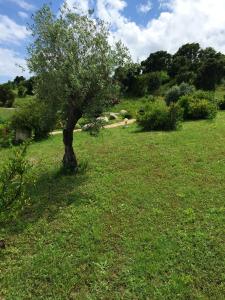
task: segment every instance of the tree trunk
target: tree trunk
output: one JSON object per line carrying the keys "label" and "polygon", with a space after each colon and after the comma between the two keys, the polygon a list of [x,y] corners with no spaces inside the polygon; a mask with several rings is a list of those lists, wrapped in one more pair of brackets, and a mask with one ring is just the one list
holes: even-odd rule
{"label": "tree trunk", "polygon": [[77,111],[73,108],[71,108],[68,117],[66,127],[63,131],[63,140],[65,148],[65,151],[63,159],[63,167],[71,171],[75,171],[76,170],[78,165],[75,153],[74,154],[73,143],[73,132],[76,124],[81,117],[83,115],[78,111]]}

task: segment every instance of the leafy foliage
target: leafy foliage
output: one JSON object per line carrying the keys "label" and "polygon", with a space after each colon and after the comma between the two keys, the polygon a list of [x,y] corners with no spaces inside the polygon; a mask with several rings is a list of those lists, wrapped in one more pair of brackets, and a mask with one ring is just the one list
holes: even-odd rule
{"label": "leafy foliage", "polygon": [[179,99],[182,96],[192,94],[195,90],[194,86],[190,85],[186,83],[183,83],[179,86],[176,85],[169,89],[166,94],[165,100],[168,106],[169,105],[172,103],[176,103]]}
{"label": "leafy foliage", "polygon": [[37,100],[38,99],[34,99],[21,105],[17,109],[15,114],[13,115],[11,124],[14,129],[22,129],[27,130],[33,132],[34,136],[36,140],[47,137],[50,131],[54,130],[55,121],[56,123],[55,115],[51,113],[50,108],[43,103]]}
{"label": "leafy foliage", "polygon": [[182,119],[183,110],[177,105],[176,104],[172,104],[169,106],[166,105],[164,101],[157,100],[157,101],[148,104],[139,112],[137,120],[138,124],[145,130],[172,130],[177,129],[179,124]]}
{"label": "leafy foliage", "polygon": [[218,105],[220,110],[225,110],[225,94],[222,100],[221,98],[218,102]]}
{"label": "leafy foliage", "polygon": [[170,65],[172,57],[171,54],[170,54],[165,51],[158,51],[154,53],[151,53],[147,60],[143,61],[141,64],[142,68],[144,73],[147,73],[161,71],[167,71]]}
{"label": "leafy foliage", "polygon": [[0,106],[8,107],[12,107],[12,105],[15,99],[15,96],[12,90],[11,91],[11,87],[7,84],[2,84],[4,85],[0,85]]}
{"label": "leafy foliage", "polygon": [[22,208],[26,202],[25,186],[27,179],[27,173],[30,166],[26,159],[26,155],[28,143],[24,144],[19,147],[14,148],[8,160],[2,168],[0,176],[0,214],[7,210],[11,210],[15,209]]}
{"label": "leafy foliage", "polygon": [[1,123],[0,121],[0,146],[3,147],[8,147],[12,144],[14,137],[14,133],[9,123],[3,122],[5,123]]}
{"label": "leafy foliage", "polygon": [[184,110],[184,119],[198,120],[199,119],[213,119],[216,117],[217,111],[217,104],[213,101],[212,101],[210,93],[198,92],[194,93],[196,94],[188,95],[181,97],[178,103]]}
{"label": "leafy foliage", "polygon": [[64,119],[66,120],[68,116],[68,110],[73,107],[82,114],[87,113],[94,113],[97,109],[107,105],[116,93],[117,89],[111,75],[116,66],[123,65],[128,56],[125,48],[118,42],[114,49],[108,44],[108,37],[109,33],[105,24],[100,20],[96,20],[96,22],[87,16],[72,13],[65,5],[61,12],[60,16],[56,18],[47,4],[42,9],[37,12],[34,17],[34,24],[30,27],[34,37],[34,41],[29,49],[28,63],[30,70],[36,74],[37,90],[40,101],[42,101],[55,108],[55,111],[60,110],[64,112]]}

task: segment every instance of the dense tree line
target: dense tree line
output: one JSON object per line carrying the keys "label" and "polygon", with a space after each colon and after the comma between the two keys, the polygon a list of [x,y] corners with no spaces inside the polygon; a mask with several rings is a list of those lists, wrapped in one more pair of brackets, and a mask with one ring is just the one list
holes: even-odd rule
{"label": "dense tree line", "polygon": [[165,51],[159,51],[150,54],[148,58],[139,64],[135,64],[126,69],[117,69],[114,78],[120,82],[123,92],[135,96],[141,96],[148,92],[151,93],[158,89],[162,84],[169,83],[171,86],[175,84],[180,84],[183,82],[194,85],[197,89],[210,90],[215,90],[217,84],[220,84],[225,75],[225,55],[219,52],[216,52],[213,48],[209,47],[203,50],[198,43],[188,43],[179,48],[177,52],[173,55]]}

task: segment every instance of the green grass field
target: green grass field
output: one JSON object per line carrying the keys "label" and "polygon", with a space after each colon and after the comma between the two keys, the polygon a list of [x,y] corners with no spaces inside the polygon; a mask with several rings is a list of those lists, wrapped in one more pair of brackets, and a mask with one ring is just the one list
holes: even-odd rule
{"label": "green grass field", "polygon": [[[183,124],[183,129],[176,132],[139,132],[135,124],[126,129],[122,128],[103,130],[99,137],[95,138],[83,133],[75,133],[75,145],[80,163],[84,165],[88,162],[87,171],[76,176],[57,176],[63,151],[61,135],[52,137],[45,141],[31,145],[28,155],[34,166],[32,171],[37,178],[36,185],[29,188],[31,203],[16,220],[0,224],[0,239],[6,240],[6,250],[0,250],[0,299],[83,299],[225,299],[225,248],[224,243],[225,231],[224,227],[225,217],[225,113],[220,113],[215,121],[188,122]],[[0,150],[1,164],[7,158],[9,150]]]}
{"label": "green grass field", "polygon": [[12,116],[14,112],[14,110],[12,109],[4,108],[0,107],[0,120],[5,121],[9,120]]}

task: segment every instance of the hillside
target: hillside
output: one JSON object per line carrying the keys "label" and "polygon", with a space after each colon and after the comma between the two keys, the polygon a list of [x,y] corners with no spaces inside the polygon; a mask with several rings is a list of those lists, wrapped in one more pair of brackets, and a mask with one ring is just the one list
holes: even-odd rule
{"label": "hillside", "polygon": [[[225,219],[224,197],[225,191],[225,153],[223,145],[225,144],[225,113],[220,112],[215,121],[185,122],[182,130],[174,132],[139,132],[137,126],[133,125],[126,129],[122,128],[103,130],[99,137],[95,138],[85,133],[75,133],[75,147],[84,170],[75,177],[68,176],[63,177],[58,174],[63,148],[60,134],[32,145],[29,150],[29,158],[34,166],[32,171],[37,179],[36,185],[30,188],[31,205],[13,222],[0,224],[0,239],[6,240],[6,250],[0,252],[0,298],[13,299],[207,299],[223,299],[225,295],[224,223]],[[8,155],[8,150],[0,150],[1,164]]]}

